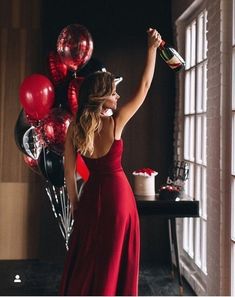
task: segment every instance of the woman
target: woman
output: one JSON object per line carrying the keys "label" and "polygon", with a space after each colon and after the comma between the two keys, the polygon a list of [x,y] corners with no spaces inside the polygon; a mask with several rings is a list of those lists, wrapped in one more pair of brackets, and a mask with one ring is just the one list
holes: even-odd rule
{"label": "woman", "polygon": [[[68,253],[63,273],[60,291],[60,295],[95,295],[99,296],[126,295],[138,295],[139,251],[139,220],[133,193],[121,165],[121,159],[123,144],[121,137],[123,129],[126,124],[142,104],[150,87],[155,69],[156,51],[161,42],[161,36],[156,30],[151,28],[147,31],[148,41],[148,47],[145,66],[140,81],[134,94],[117,112],[117,103],[120,98],[116,91],[115,80],[114,76],[107,72],[96,72],[85,79],[81,87],[79,95],[79,107],[76,118],[76,122],[71,123],[67,133],[65,149],[65,176],[73,215],[75,220]],[[90,171],[90,176],[78,201],[74,174],[77,151],[81,154]],[[112,109],[114,115],[109,117],[105,116],[106,109]]]}

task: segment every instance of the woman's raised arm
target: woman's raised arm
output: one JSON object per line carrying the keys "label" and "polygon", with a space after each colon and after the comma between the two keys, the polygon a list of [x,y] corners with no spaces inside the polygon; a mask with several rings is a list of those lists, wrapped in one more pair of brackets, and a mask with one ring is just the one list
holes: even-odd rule
{"label": "woman's raised arm", "polygon": [[154,29],[150,28],[147,32],[148,36],[148,45],[145,65],[138,85],[135,92],[128,101],[128,102],[121,107],[117,115],[117,122],[119,129],[124,127],[128,120],[132,117],[142,104],[145,99],[151,84],[153,78],[155,67],[156,57],[156,53],[157,49],[161,43],[162,39],[160,34]]}

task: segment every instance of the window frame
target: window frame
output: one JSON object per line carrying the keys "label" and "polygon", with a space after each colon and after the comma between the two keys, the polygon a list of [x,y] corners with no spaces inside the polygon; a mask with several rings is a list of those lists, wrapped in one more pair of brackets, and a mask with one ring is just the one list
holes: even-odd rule
{"label": "window frame", "polygon": [[[208,278],[200,277],[185,253],[182,253],[181,261],[183,274],[193,288],[197,295],[230,295],[231,278],[230,274],[231,258],[231,235],[230,231],[231,225],[231,175],[230,171],[231,163],[231,156],[230,152],[231,144],[231,87],[232,83],[231,76],[231,42],[232,36],[231,32],[232,8],[231,4],[233,0],[215,0],[212,4],[209,0],[203,3],[199,0],[191,1],[184,6],[184,10],[178,18],[174,20],[176,31],[176,37],[178,48],[183,56],[184,52],[184,29],[191,16],[197,14],[197,11],[207,7],[208,13],[208,37],[208,54],[209,58],[208,65],[208,119],[207,148],[208,158],[208,174],[210,178],[207,178],[208,212],[208,240],[209,246],[207,249],[208,261]],[[183,133],[182,116],[184,92],[184,74],[179,74],[177,83],[176,102],[175,151],[175,155],[179,158],[183,159]],[[178,222],[179,236],[181,240],[182,222]],[[212,87],[216,85],[217,93],[213,92]],[[177,5],[184,4],[182,0]],[[218,61],[217,65],[212,63]],[[215,53],[218,55],[215,60]],[[214,260],[216,256],[217,261]]]}
{"label": "window frame", "polygon": [[[183,243],[184,239],[182,234],[183,234],[184,219],[179,220],[177,225],[179,233],[180,240],[181,260],[182,272],[185,277],[198,295],[206,295],[206,284],[207,276],[198,266],[195,262],[193,262],[191,257],[183,248]],[[184,160],[184,137],[185,133],[184,126],[184,121],[182,121],[184,117],[185,104],[185,85],[184,81],[185,79],[185,75],[182,71],[178,77],[179,87],[177,97],[178,95],[179,105],[178,110],[179,112],[178,117],[181,121],[178,125],[176,138],[177,140],[177,146],[175,150],[175,154],[179,159]],[[177,40],[178,47],[182,54],[186,56],[186,27],[206,9],[206,2],[200,2],[197,7],[194,8],[192,12],[186,11],[180,18],[176,20]],[[193,233],[195,234],[195,230],[197,227],[196,218],[189,218],[189,220],[195,220]],[[196,247],[193,249],[196,250]]]}

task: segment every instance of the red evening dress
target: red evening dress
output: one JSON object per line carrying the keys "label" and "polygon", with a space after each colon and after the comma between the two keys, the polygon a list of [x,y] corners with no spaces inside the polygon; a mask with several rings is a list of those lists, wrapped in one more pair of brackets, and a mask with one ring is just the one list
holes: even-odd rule
{"label": "red evening dress", "polygon": [[87,296],[94,295],[99,296],[134,295],[138,295],[139,254],[140,248],[140,242],[139,219],[134,196],[126,176],[122,168],[121,161],[123,146],[123,142],[121,138],[120,140],[114,140],[108,153],[102,157],[96,159],[84,157],[84,160],[90,171],[90,175],[88,180],[83,189],[82,195],[80,197],[78,210],[75,216],[74,229],[71,237],[69,249],[66,259],[60,289],[60,295],[83,295]]}

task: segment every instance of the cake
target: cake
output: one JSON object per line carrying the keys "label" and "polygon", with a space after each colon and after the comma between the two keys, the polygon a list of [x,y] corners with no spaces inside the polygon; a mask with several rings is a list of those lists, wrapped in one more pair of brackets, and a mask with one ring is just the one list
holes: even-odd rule
{"label": "cake", "polygon": [[[150,200],[155,199],[155,177],[158,173],[155,171],[149,168],[142,168],[144,169],[140,169],[133,172],[134,178],[134,194],[137,196],[141,196],[141,200],[142,199]],[[137,197],[136,197],[137,199],[139,198]]]}

